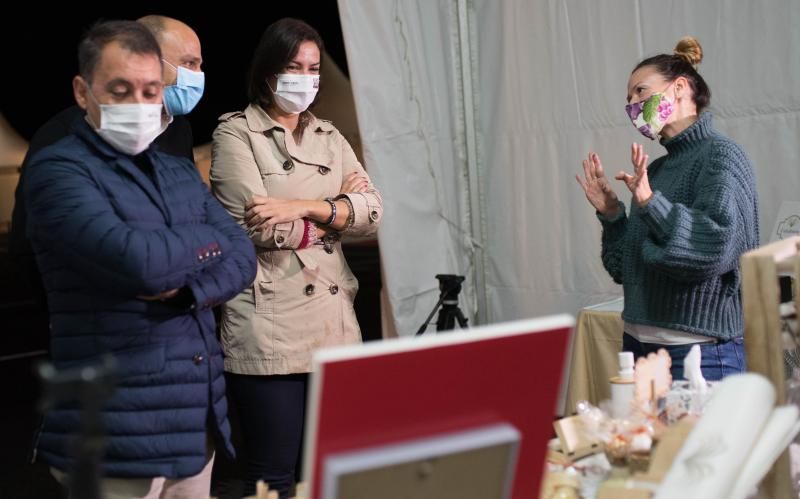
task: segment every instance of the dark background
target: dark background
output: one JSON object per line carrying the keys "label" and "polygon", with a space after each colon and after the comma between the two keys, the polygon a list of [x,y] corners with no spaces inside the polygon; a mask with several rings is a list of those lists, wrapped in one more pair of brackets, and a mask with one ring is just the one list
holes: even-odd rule
{"label": "dark background", "polygon": [[200,38],[204,60],[203,69],[206,74],[206,88],[202,100],[189,116],[197,144],[208,142],[220,114],[246,108],[246,75],[253,52],[262,33],[271,22],[287,16],[303,19],[318,30],[332,59],[347,73],[346,59],[336,0],[326,0],[318,2],[272,1],[232,3],[230,8],[219,2],[208,2],[207,8],[197,8],[188,3],[182,8],[164,6],[164,2],[136,2],[136,8],[107,8],[100,12],[87,8],[87,2],[74,2],[69,13],[57,13],[42,5],[39,12],[22,11],[17,15],[6,17],[0,32],[0,49],[2,53],[2,80],[5,88],[0,94],[0,112],[25,139],[29,139],[38,127],[59,111],[74,104],[71,81],[77,70],[77,45],[84,32],[97,20],[133,19],[150,14],[161,14],[181,20],[194,29]]}

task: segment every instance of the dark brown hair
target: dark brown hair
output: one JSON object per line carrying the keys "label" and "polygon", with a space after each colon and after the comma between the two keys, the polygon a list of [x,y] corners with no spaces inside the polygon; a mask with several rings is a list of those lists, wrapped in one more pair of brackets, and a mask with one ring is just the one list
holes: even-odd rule
{"label": "dark brown hair", "polygon": [[78,52],[79,73],[84,80],[90,83],[95,69],[100,59],[102,51],[108,43],[117,41],[121,47],[133,53],[142,55],[147,54],[154,54],[161,62],[161,50],[153,34],[143,25],[134,21],[121,20],[119,21],[102,21],[95,24],[87,31],[79,45]]}
{"label": "dark brown hair", "polygon": [[[251,64],[249,73],[248,96],[250,103],[260,105],[266,109],[272,101],[272,92],[267,85],[267,79],[272,76],[281,73],[296,55],[301,44],[306,41],[311,41],[316,44],[322,54],[324,50],[322,39],[316,30],[302,20],[291,18],[283,18],[273,23],[265,30],[255,51]],[[301,123],[303,118],[301,113]]]}
{"label": "dark brown hair", "polygon": [[677,78],[682,76],[686,78],[692,90],[692,97],[699,115],[710,103],[711,97],[711,91],[701,75],[697,72],[696,67],[702,60],[703,56],[702,48],[697,40],[689,35],[679,40],[672,55],[662,54],[648,58],[642,61],[634,68],[634,72],[640,68],[647,66],[651,66],[669,82],[673,81]]}

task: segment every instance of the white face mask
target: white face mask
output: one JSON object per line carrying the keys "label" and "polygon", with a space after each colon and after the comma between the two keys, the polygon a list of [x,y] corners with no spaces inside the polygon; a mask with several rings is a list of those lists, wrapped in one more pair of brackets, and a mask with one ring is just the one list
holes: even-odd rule
{"label": "white face mask", "polygon": [[101,113],[99,127],[94,124],[87,113],[86,118],[98,134],[115,149],[126,154],[135,155],[145,150],[167,127],[172,120],[162,120],[162,104],[100,104],[97,100],[89,87],[87,87],[87,94],[99,107]]}
{"label": "white face mask", "polygon": [[320,76],[315,75],[278,74],[276,88],[273,92],[277,106],[285,112],[292,114],[298,114],[306,110],[314,100],[318,91]]}
{"label": "white face mask", "polygon": [[96,131],[102,138],[118,151],[131,155],[136,155],[146,150],[149,146],[168,126],[168,122],[162,121],[162,104],[135,104],[123,104],[99,105],[101,113],[100,124]]}

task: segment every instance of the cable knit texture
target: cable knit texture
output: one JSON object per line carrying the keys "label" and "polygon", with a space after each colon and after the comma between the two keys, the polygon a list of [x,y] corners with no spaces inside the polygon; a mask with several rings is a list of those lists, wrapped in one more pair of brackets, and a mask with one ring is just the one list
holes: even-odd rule
{"label": "cable knit texture", "polygon": [[619,215],[611,220],[598,214],[603,226],[602,259],[605,267],[615,281],[623,285],[625,301],[622,317],[627,322],[668,328],[725,340],[742,336],[743,330],[739,259],[743,253],[757,247],[759,242],[757,193],[751,164],[741,148],[713,128],[711,114],[705,111],[694,124],[673,138],[660,141],[667,148],[667,155],[652,162],[648,168],[649,181],[654,194],[645,208],[633,205],[628,216],[622,202]]}

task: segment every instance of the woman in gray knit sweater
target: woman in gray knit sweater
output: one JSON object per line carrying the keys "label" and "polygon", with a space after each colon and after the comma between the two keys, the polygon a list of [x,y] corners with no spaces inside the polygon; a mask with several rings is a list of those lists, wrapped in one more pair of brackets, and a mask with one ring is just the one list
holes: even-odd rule
{"label": "woman in gray knit sweater", "polygon": [[710,90],[695,68],[702,58],[702,48],[694,38],[686,37],[680,40],[673,55],[657,55],[638,64],[629,78],[627,112],[637,130],[650,139],[658,137],[668,153],[650,163],[640,144],[631,145],[632,174],[621,171],[614,178],[623,182],[633,195],[629,214],[610,187],[597,154],[591,152],[583,164],[584,176],[576,176],[602,224],[602,261],[612,278],[623,286],[625,296],[623,349],[638,357],[663,347],[671,354],[673,379],[683,378],[683,359],[693,345],[700,344],[702,356],[702,372],[709,381],[745,370],[739,260],[741,254],[759,245],[757,195],[752,167],[742,148],[713,128],[711,114],[704,110],[710,102]]}

